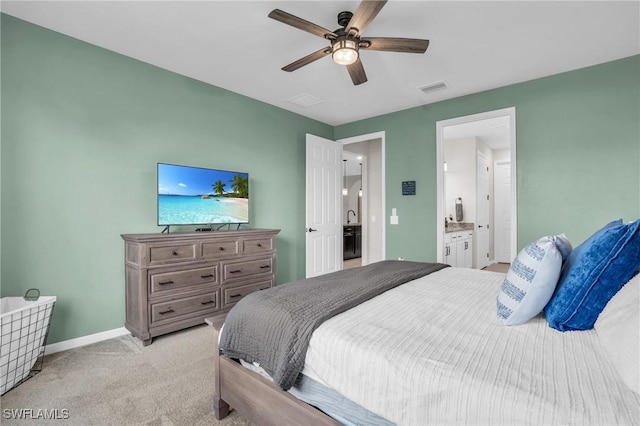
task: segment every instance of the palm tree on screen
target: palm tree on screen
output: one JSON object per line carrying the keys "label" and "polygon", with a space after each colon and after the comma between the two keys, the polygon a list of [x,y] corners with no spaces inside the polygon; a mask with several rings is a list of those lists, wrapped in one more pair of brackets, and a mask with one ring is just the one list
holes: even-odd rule
{"label": "palm tree on screen", "polygon": [[238,197],[243,198],[248,198],[248,178],[240,174],[238,174],[233,177],[231,187]]}
{"label": "palm tree on screen", "polygon": [[224,193],[224,187],[227,185],[218,179],[212,186],[213,192],[217,195],[223,195]]}

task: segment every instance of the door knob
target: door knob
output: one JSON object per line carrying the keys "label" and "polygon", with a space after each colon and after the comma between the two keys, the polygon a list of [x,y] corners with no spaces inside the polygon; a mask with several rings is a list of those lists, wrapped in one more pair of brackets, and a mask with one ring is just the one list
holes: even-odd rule
{"label": "door knob", "polygon": [[307,231],[310,232],[315,232],[318,230],[316,229],[310,228],[309,227]]}

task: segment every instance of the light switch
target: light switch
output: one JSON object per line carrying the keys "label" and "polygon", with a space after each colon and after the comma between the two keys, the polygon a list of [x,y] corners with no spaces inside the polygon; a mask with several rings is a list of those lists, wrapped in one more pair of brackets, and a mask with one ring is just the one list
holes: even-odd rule
{"label": "light switch", "polygon": [[390,217],[390,224],[393,225],[398,225],[399,221],[398,219],[397,212],[396,208],[392,208],[392,213]]}

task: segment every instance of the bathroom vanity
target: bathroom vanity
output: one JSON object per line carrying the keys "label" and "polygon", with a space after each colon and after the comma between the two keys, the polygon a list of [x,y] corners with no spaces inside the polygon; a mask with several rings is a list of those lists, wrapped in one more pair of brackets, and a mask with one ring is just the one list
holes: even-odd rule
{"label": "bathroom vanity", "polygon": [[444,251],[444,263],[454,266],[469,268],[473,268],[473,243],[474,223],[449,223],[445,228],[445,235],[444,240],[445,244]]}

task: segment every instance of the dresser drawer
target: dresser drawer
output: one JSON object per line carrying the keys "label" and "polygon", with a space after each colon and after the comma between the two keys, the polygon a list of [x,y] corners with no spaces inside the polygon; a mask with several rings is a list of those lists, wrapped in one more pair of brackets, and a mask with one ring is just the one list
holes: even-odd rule
{"label": "dresser drawer", "polygon": [[239,240],[230,240],[228,241],[222,241],[202,242],[202,259],[214,259],[223,256],[239,254]]}
{"label": "dresser drawer", "polygon": [[149,291],[151,296],[165,294],[172,291],[188,289],[195,286],[218,283],[218,265],[204,268],[190,269],[189,270],[150,274],[150,287]]}
{"label": "dresser drawer", "polygon": [[273,269],[273,260],[272,256],[267,258],[247,261],[229,262],[222,262],[222,278],[223,282],[258,274],[271,273]]}
{"label": "dresser drawer", "polygon": [[261,281],[250,284],[243,285],[223,288],[222,291],[222,308],[228,308],[234,305],[243,297],[247,295],[256,291],[263,290],[272,287],[273,283],[271,279]]}
{"label": "dresser drawer", "polygon": [[195,261],[197,253],[196,250],[196,242],[190,243],[168,245],[153,245],[149,246],[149,265],[153,265],[189,261]]}
{"label": "dresser drawer", "polygon": [[265,238],[247,239],[243,240],[243,253],[248,254],[252,254],[267,253],[273,251],[274,246],[274,242],[272,238]]}
{"label": "dresser drawer", "polygon": [[219,291],[208,293],[160,303],[154,303],[150,305],[151,317],[150,325],[155,325],[169,319],[173,319],[177,317],[194,313],[201,313],[205,311],[216,311],[219,307]]}

